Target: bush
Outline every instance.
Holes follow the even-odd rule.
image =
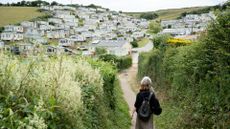
[[[153,21],[155,22],[150,22],[149,25],[149,30],[150,32],[155,34],[159,33],[162,29],[161,25],[160,24],[160,23]]]
[[[116,69],[108,63],[97,61],[91,61],[79,58],[75,59],[64,56],[50,58],[41,56],[30,58],[24,58],[8,55],[0,54],[0,59],[1,63],[0,68],[0,118],[1,118],[0,125],[1,128],[35,128],[44,129],[48,128],[55,129],[59,128],[66,129],[72,128],[83,129],[87,128],[104,129],[106,128],[123,129],[129,128],[130,123],[119,125],[116,119],[112,114],[117,113],[122,108],[128,111],[128,107],[122,102],[117,103],[117,99],[121,100],[116,90]],[[119,119],[126,121],[130,121],[129,114],[125,111],[115,115]]]
[[[135,39],[132,43],[131,41],[131,44],[133,48],[137,48],[138,47],[138,43]]]
[[[132,58],[129,56],[124,56],[126,57],[122,57],[118,58],[118,62],[117,66],[119,70],[127,69],[127,68],[131,67],[132,63]]]
[[[167,46],[167,41],[172,37],[168,34],[158,34],[154,36],[153,39],[154,47],[157,48],[161,48],[165,46]]]
[[[143,13],[140,15],[140,19],[141,18],[149,20],[152,20],[157,18],[158,16],[158,14],[154,13]]]
[[[173,45],[174,46],[178,46],[189,45],[193,42],[192,41],[183,39],[175,38],[171,38],[167,40],[167,44]]]
[[[103,48],[96,48],[96,52],[95,50],[96,54],[96,55],[100,55],[108,53],[107,52],[107,50]]]
[[[132,58],[130,56],[118,57],[114,55],[108,54],[104,55],[101,55],[99,58],[100,60],[112,63],[115,67],[116,66],[118,70],[121,70],[129,68],[132,64]]]
[[[71,60],[67,59],[60,59],[60,58],[56,60],[39,58],[35,59],[20,59],[3,55],[1,54],[0,59],[2,63],[0,68],[1,78],[0,76],[1,84],[1,99],[5,102],[1,108],[1,114],[3,117],[1,125],[2,127],[11,128],[15,128],[19,127],[26,128],[31,126],[38,129],[41,123],[42,127],[40,128],[72,128],[76,127],[81,128],[83,127],[82,120],[79,118],[81,114],[84,114],[83,109],[81,98],[81,93],[80,86],[81,84],[74,79],[75,70],[76,68],[72,66],[77,66]],[[10,109],[10,113],[6,111]],[[13,121],[9,121],[13,118]],[[64,126],[63,123],[67,123]]]

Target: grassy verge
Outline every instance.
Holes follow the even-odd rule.
[[[159,116],[154,116],[154,120],[155,126],[157,129],[164,129],[181,128],[177,126],[180,121],[182,121],[181,112],[182,112],[181,110],[175,101],[172,101],[169,96],[169,89],[163,88],[156,88],[156,90],[157,98],[159,99],[162,109],[162,114]]]
[[[138,43],[138,47],[144,47],[148,42],[149,44],[149,39],[148,38],[145,38],[141,39]]]
[[[159,116],[153,116],[155,117],[154,122],[155,120],[155,127],[158,129],[165,129],[176,128],[177,124],[178,124],[177,121],[180,121],[180,111],[178,107],[177,108],[175,102],[174,104],[166,101],[165,103],[164,100],[161,104],[161,106],[163,110],[162,114]]]
[[[114,90],[116,98],[117,105],[115,110],[113,114],[111,114],[111,127],[109,128],[114,129],[129,129],[131,125],[131,119],[129,113],[129,109],[127,104],[123,97],[123,93],[122,91],[118,80],[116,80],[115,88]]]
[[[42,13],[38,11],[38,8],[32,7],[0,7],[0,27],[10,24],[17,24],[23,21],[30,20],[40,16],[44,16],[45,14],[46,13]]]

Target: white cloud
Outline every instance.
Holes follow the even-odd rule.
[[[175,8],[185,7],[198,6],[215,5],[225,1],[227,1],[228,0],[56,0],[57,2],[65,4],[70,4],[71,2],[72,1],[73,3],[86,5],[93,4],[100,5],[104,7],[109,8],[113,10],[120,11],[118,10],[127,11],[134,11],[132,12],[139,11],[152,11],[160,9]],[[0,0],[4,3],[9,2],[17,2],[22,0]],[[51,2],[54,0],[47,0],[45,1]]]

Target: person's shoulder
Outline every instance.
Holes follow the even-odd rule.
[[[152,97],[150,98],[156,98],[155,93],[154,91],[150,91],[150,94],[152,94]]]
[[[137,96],[140,96],[142,93],[140,90],[137,94]]]

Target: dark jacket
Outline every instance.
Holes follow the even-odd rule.
[[[141,91],[137,94],[136,99],[134,106],[136,107],[136,112],[138,111],[144,99],[148,99],[149,95],[150,95],[150,91],[148,90],[139,90]],[[154,92],[150,100],[150,104],[152,112],[153,113],[156,115],[160,115],[162,111],[162,110],[159,103],[158,99],[156,98]]]

